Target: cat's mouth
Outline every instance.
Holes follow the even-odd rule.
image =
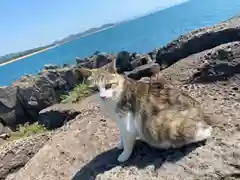
[[[107,101],[107,97],[104,96],[100,96],[101,100],[105,101],[106,99]]]
[[[100,95],[100,99],[103,101],[107,101],[111,99],[111,97],[101,96]]]

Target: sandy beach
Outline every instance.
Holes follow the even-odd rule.
[[[56,45],[54,46],[53,46],[43,49],[39,51],[37,51],[33,53],[28,54],[24,56],[14,59],[10,60],[6,62],[0,63],[0,67],[6,65],[10,63],[12,63],[16,61],[18,61],[22,59],[26,58],[39,53],[43,52],[56,47],[60,45]]]

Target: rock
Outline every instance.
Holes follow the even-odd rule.
[[[0,138],[5,140],[10,137],[10,134],[5,133],[1,133],[3,134],[0,134]]]
[[[67,64],[64,63],[62,67],[64,68],[67,67],[71,67],[69,66],[71,65]]]
[[[116,66],[118,70],[119,73],[123,73],[124,71],[128,71],[134,69],[131,66],[131,57],[129,52],[125,51],[122,51],[117,54],[116,62]]]
[[[99,53],[96,58],[96,59],[95,63],[94,68],[98,68],[102,67],[107,64],[111,62],[112,62],[112,61],[114,57],[111,55],[104,53]]]
[[[95,68],[99,68],[111,62],[112,62],[112,61],[115,57],[113,55],[104,53],[100,53],[98,54],[93,56],[86,59],[85,61],[78,63],[78,67],[83,67],[92,69]]]
[[[153,62],[150,56],[148,55],[141,55],[141,56],[131,61],[131,67],[135,69],[136,68],[143,65]]]
[[[206,142],[206,145],[194,144],[180,149],[160,150],[151,147],[140,141],[136,142],[133,154],[127,162],[122,164],[117,162],[117,157],[122,151],[116,148],[119,142],[119,131],[115,122],[103,113],[96,102],[82,102],[84,107],[81,111],[82,112],[75,120],[71,121],[65,131],[61,131],[53,135],[51,141],[48,141],[26,165],[14,174],[13,180],[43,180],[65,180],[69,179],[74,180],[82,180],[94,179],[98,180],[109,179],[117,180],[122,179],[134,179],[138,180],[157,179],[179,180],[186,179],[221,179],[222,176],[239,172],[239,170],[232,167],[230,164],[238,164],[240,155],[239,148],[239,133],[236,131],[228,131],[229,126],[220,125],[214,129],[214,134],[213,138]],[[222,108],[222,113],[229,116],[237,110],[237,107],[231,110]],[[230,118],[224,118],[220,120],[227,123]],[[208,102],[203,102],[203,106],[209,106]],[[237,120],[238,116],[235,115],[231,118]],[[200,94],[209,99],[208,95]],[[220,105],[215,110],[221,109]]]
[[[45,67],[44,68],[47,70],[51,69],[55,69],[60,68],[56,65],[51,64],[47,64],[43,66]]]
[[[14,87],[11,86],[7,87],[1,87],[0,90],[0,123],[5,126],[8,126],[14,130],[16,128],[16,124],[19,124],[24,122],[26,117],[26,115],[24,112],[24,110],[20,101],[18,98],[19,89],[18,87]]]
[[[101,53],[100,51],[96,51],[93,53],[93,55],[97,55]]]
[[[153,61],[155,62],[156,60],[156,58],[158,50],[156,47],[154,50],[148,53],[148,54]]]
[[[171,76],[171,81],[175,84],[186,84],[187,87],[183,86],[184,90],[189,91],[194,94],[199,94],[198,89],[208,94],[209,98],[214,100],[214,103],[212,101],[209,106],[215,103],[217,103],[221,100],[217,97],[221,95],[230,100],[232,105],[235,106],[234,103],[238,102],[238,98],[240,97],[240,57],[239,58],[240,50],[240,41],[238,42],[234,42],[223,44],[212,49],[200,52],[188,57],[181,60],[169,67],[161,71],[167,78]],[[221,106],[225,107],[231,104],[227,104],[226,99],[221,103],[226,102]],[[219,51],[224,53],[224,55],[218,55]],[[227,48],[228,52],[225,54]],[[233,106],[228,108],[234,108]],[[190,85],[187,84],[190,83]]]
[[[142,54],[134,52],[132,53],[131,54],[131,61],[135,59],[140,57],[141,55],[142,57]]]
[[[53,79],[49,79],[45,74],[28,78],[19,82],[14,82],[14,86],[19,88],[18,98],[21,102],[21,103],[29,117],[29,119],[25,119],[25,121],[36,121],[38,116],[38,112],[44,108],[45,108],[51,105],[60,101],[60,96],[59,98],[60,93],[66,91],[66,81],[65,81],[57,75],[55,73],[50,77]],[[60,92],[56,93],[55,88],[60,91]],[[52,82],[51,84],[51,80],[53,80]]]
[[[231,49],[227,49],[226,48],[222,49],[218,49],[218,50],[214,52],[210,52],[204,57],[207,59],[223,60],[230,60],[234,59],[233,55],[231,51]]]
[[[66,68],[57,69],[59,70],[57,71],[62,79],[65,80],[66,84],[66,87],[64,87],[68,90],[67,91],[70,89],[74,88],[77,84],[82,83],[85,78],[84,74],[79,73],[79,72],[75,66],[72,67]],[[48,73],[54,73],[54,71],[52,72],[49,71]],[[47,73],[45,76],[49,77],[49,76]]]
[[[92,63],[89,58],[84,58],[86,59],[82,59],[81,61],[76,59],[77,65],[79,67],[92,68],[93,67]]]
[[[89,59],[85,59],[84,61],[78,63],[77,66],[79,67],[83,67],[92,69],[94,66],[93,65],[93,61]]]
[[[231,19],[223,22],[211,27],[202,28],[181,36],[167,45],[159,49],[156,56],[156,62],[160,64],[162,70],[163,69],[171,65],[181,59],[191,55],[198,52],[213,48],[221,44],[236,41],[240,41],[240,16]]]
[[[65,93],[72,89],[75,85],[81,83],[84,79],[83,75],[78,72],[76,68],[72,68],[66,67],[67,68],[44,70],[36,76],[26,76],[15,82],[13,84],[11,88],[16,89],[15,96],[19,105],[20,110],[19,120],[14,119],[13,117],[9,117],[6,121],[14,125],[21,123],[29,122],[33,122],[37,120],[39,115],[39,112],[43,109],[56,103],[60,102],[60,95]],[[24,109],[24,114],[22,113],[21,108]],[[13,108],[16,110],[18,106]],[[0,106],[1,109],[5,106]]]
[[[86,60],[78,57],[76,57],[76,63],[79,64],[85,61]]]
[[[205,54],[202,59],[206,58],[205,63],[200,66],[198,66],[198,72],[194,73],[192,77],[190,77],[192,82],[199,82],[206,83],[215,82],[222,83],[219,81],[226,81],[230,79],[237,79],[233,81],[235,81],[240,87],[240,80],[236,80],[240,77],[240,60],[239,56],[240,48],[240,42],[237,43],[236,42],[230,43],[229,43],[218,46],[205,53],[206,54],[209,54],[207,58]]]
[[[3,140],[7,140],[12,134],[12,133],[11,129],[7,126],[4,126],[1,122],[0,124],[0,139]],[[0,146],[5,143],[4,141],[0,141]],[[14,127],[14,131],[15,129],[17,127]]]
[[[51,129],[55,129],[60,127],[66,122],[73,119],[79,114],[81,113],[77,108],[78,106],[74,104],[56,104],[54,105],[53,105],[40,111],[39,114],[38,122],[46,127],[46,128]]]
[[[151,64],[146,64],[142,66],[136,68],[132,71],[128,72],[125,72],[126,75],[131,78],[136,80],[140,80],[143,77],[149,77],[159,72],[160,72],[160,66],[156,63],[149,63]]]
[[[131,58],[131,60],[136,59],[137,58],[137,54],[138,53],[134,52],[130,54]]]
[[[15,141],[9,142],[4,145],[0,148],[0,178],[1,180],[5,179],[8,174],[14,173],[16,172],[26,164],[39,150],[48,140],[50,136],[51,135],[45,134],[41,134],[35,136]]]
[[[91,56],[87,58],[84,60],[79,60],[77,66],[80,67],[91,68],[89,69],[96,68],[100,68],[109,64],[110,63],[116,58],[116,66],[118,73],[122,73],[125,71],[130,71],[139,66],[152,62],[151,56],[150,56],[147,54],[140,54],[134,53],[130,54],[130,53],[126,51],[122,51],[117,54],[117,57],[114,55],[103,53],[99,53],[96,55]]]

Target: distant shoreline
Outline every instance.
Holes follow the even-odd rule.
[[[60,45],[58,44],[53,46],[37,51],[26,55],[10,60],[6,62],[0,63],[0,67],[6,65],[20,60],[34,55],[48,50],[56,47]]]
[[[10,60],[6,62],[1,63],[0,61],[0,67],[14,62],[18,61],[23,59],[34,55],[48,50],[51,49],[55,48],[56,47],[72,41],[77,39],[85,37],[93,34],[99,32],[109,29],[117,25],[119,25],[117,24],[119,23],[115,24],[111,26],[104,28],[100,30],[95,31],[84,35],[74,39],[60,43],[50,47],[34,52],[20,57]]]
[[[58,44],[58,45],[62,45],[69,42],[76,40],[80,38],[82,38],[96,33],[109,29],[119,24],[120,23],[117,23],[113,25],[99,30],[86,34],[71,40],[66,41]]]
[[[98,32],[104,31],[108,29],[112,28],[117,25],[119,24],[117,23],[113,25],[99,30],[92,32],[88,34],[86,34],[77,38],[75,39],[77,39],[91,35]]]

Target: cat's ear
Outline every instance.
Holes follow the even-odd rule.
[[[139,94],[140,93],[144,93],[148,92],[149,86],[149,82],[145,81],[141,79],[138,81],[137,87],[138,85],[138,90],[140,90]]]
[[[116,62],[116,58],[114,58],[111,63],[110,70],[111,73],[117,74],[118,72],[117,71]]]
[[[159,73],[154,74],[150,79],[151,84],[160,83],[164,85],[167,84],[171,84],[171,82],[166,79],[163,75],[163,74],[159,72]]]
[[[82,67],[78,67],[77,69],[82,79],[83,83],[88,85],[88,86],[94,90],[96,90],[96,88],[94,84],[94,78],[97,72],[97,69],[90,69]]]
[[[110,73],[115,74],[117,74],[116,62],[116,58],[114,57],[111,62],[106,65],[101,69],[103,69]]]

